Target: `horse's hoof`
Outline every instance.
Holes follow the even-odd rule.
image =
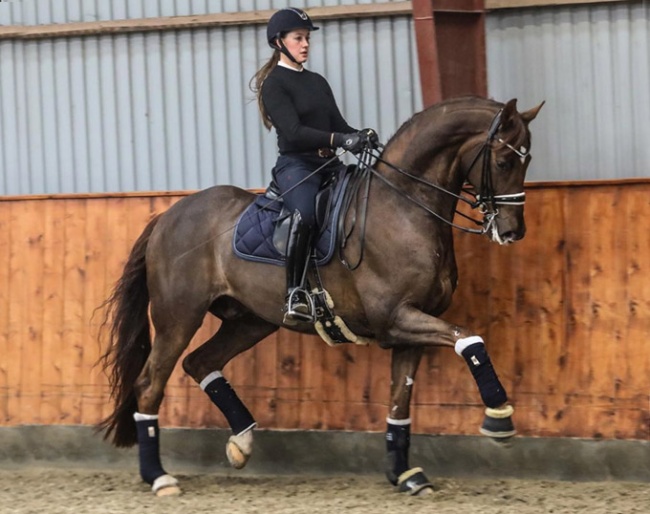
[[[155,494],[158,497],[177,496],[181,494],[181,489],[177,486],[169,486],[158,490]]]
[[[514,437],[490,437],[489,439],[492,443],[494,445],[499,448],[507,449],[512,447],[513,445]]]
[[[229,440],[226,446],[226,454],[229,462],[233,468],[238,469],[242,469],[246,464],[249,458],[249,455],[244,454],[239,446],[234,442]]]
[[[244,467],[250,458],[252,452],[253,434],[253,430],[249,429],[243,433],[236,435],[231,435],[226,445],[226,453],[228,460],[233,468],[240,469]]]
[[[514,410],[510,404],[498,409],[490,408],[486,408],[484,420],[479,430],[481,434],[485,435],[500,443],[508,443],[516,433],[512,420],[512,415]]]
[[[178,484],[178,480],[170,475],[166,474],[159,477],[153,482],[152,486],[152,490],[154,494],[158,497],[172,496],[176,496],[181,494],[181,490]]]
[[[399,492],[406,493],[412,496],[424,496],[433,493],[433,484],[430,483],[424,474],[422,468],[417,467],[409,470],[401,474],[397,483]]]

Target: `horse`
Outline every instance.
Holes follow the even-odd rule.
[[[338,315],[358,341],[371,342],[391,351],[391,381],[386,434],[387,478],[400,492],[415,495],[433,488],[422,469],[409,466],[410,403],[416,372],[426,346],[451,347],[466,361],[486,408],[480,432],[502,442],[515,434],[512,416],[514,410],[490,360],[482,338],[467,328],[440,319],[450,304],[458,280],[453,243],[454,217],[459,201],[466,201],[482,215],[473,231],[505,246],[525,236],[524,205],[524,180],[531,158],[529,125],[544,104],[518,113],[516,98],[504,103],[478,97],[463,97],[440,102],[413,115],[393,135],[368,168],[369,179],[362,190],[364,223],[351,223],[361,217],[355,208],[341,214],[360,236],[346,238],[345,252],[363,256],[353,267],[342,258],[334,259],[317,270]],[[225,364],[283,326],[284,268],[263,263],[245,261],[234,255],[231,234],[240,214],[253,202],[255,194],[233,186],[215,186],[187,196],[162,213],[153,217],[134,244],[122,273],[105,303],[109,345],[101,359],[109,378],[115,410],[96,427],[118,447],[139,446],[139,474],[157,496],[180,493],[179,481],[165,471],[160,460],[158,415],[167,380],[208,312],[222,320],[219,329],[206,342],[183,358],[182,367],[225,415],[232,431],[225,448],[231,466],[243,468],[252,453],[255,420],[222,373]],[[305,333],[316,333],[312,323],[284,327]],[[468,200],[462,191],[472,192],[474,201]]]

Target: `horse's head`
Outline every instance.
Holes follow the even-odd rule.
[[[524,218],[524,204],[525,200],[524,183],[526,172],[531,159],[530,151],[531,139],[528,125],[536,117],[544,102],[529,111],[519,113],[516,108],[517,100],[513,98],[498,111],[486,133],[480,136],[485,141],[477,155],[475,146],[467,151],[461,159],[467,170],[466,181],[470,183],[476,193],[484,218],[484,229],[491,240],[500,244],[508,244],[523,238],[526,230]]]

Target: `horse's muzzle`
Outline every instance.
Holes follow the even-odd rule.
[[[523,218],[523,211],[520,215],[513,215],[502,217],[500,215],[496,216],[488,230],[487,234],[490,240],[501,245],[508,245],[524,238],[526,231],[526,227]]]

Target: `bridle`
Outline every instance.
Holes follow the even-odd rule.
[[[499,195],[495,194],[492,179],[491,159],[495,137],[501,125],[503,108],[494,117],[488,130],[487,136],[468,168],[467,177],[482,155],[483,157],[480,192],[476,193],[471,188],[463,187],[460,195],[411,173],[383,159],[380,152],[385,148],[379,143],[376,149],[366,148],[358,156],[357,177],[339,218],[339,229],[341,236],[339,250],[339,259],[350,270],[356,269],[363,259],[368,196],[371,178],[376,177],[401,196],[444,223],[463,232],[482,235],[496,229],[496,219],[499,213],[498,205],[525,205],[525,192]],[[402,189],[376,170],[373,164],[373,159],[375,164],[379,162],[411,180],[448,195],[468,205],[473,210],[477,208],[484,218],[479,221],[456,209],[455,213],[482,228],[476,229],[459,225],[436,212],[419,200],[406,193]],[[344,220],[354,197],[359,198],[358,194],[362,182],[366,182],[360,208],[360,250],[357,262],[351,265],[343,255],[344,249],[356,223],[357,215],[353,213],[350,227],[346,230],[344,226]],[[524,164],[529,155],[524,147],[519,150],[498,138],[499,142],[518,155]],[[467,196],[475,198],[470,200]]]
[[[481,156],[483,156],[480,191],[476,193],[471,188],[463,187],[461,196],[439,185],[423,179],[385,160],[379,155],[372,155],[376,162],[380,162],[404,176],[428,187],[444,193],[468,205],[472,210],[477,209],[483,216],[483,220],[477,220],[457,210],[457,214],[482,227],[481,229],[473,229],[459,225],[432,210],[420,201],[405,193],[396,185],[380,173],[372,166],[366,164],[369,160],[362,155],[359,157],[360,165],[365,165],[370,173],[375,176],[399,194],[426,211],[441,221],[461,231],[482,235],[491,230],[499,213],[498,205],[525,205],[526,192],[518,192],[520,193],[495,195],[492,179],[491,159],[495,137],[501,125],[502,109],[497,112],[491,123],[485,140],[468,168],[467,175],[469,175]],[[525,148],[518,150],[501,139],[497,140],[525,161],[529,154]],[[369,149],[364,152],[373,153]],[[466,195],[473,197],[472,201]]]
[[[477,154],[469,168],[468,173],[469,174],[477,161],[479,155],[483,154],[483,166],[481,178],[481,194],[475,194],[476,206],[483,210],[498,213],[497,205],[524,205],[525,201],[525,192],[501,195],[495,195],[492,181],[491,158],[493,141],[501,124],[501,119],[503,110],[501,108],[495,116],[490,126],[486,140]],[[518,155],[525,160],[526,156],[523,151],[518,151],[511,145],[499,138],[499,141]]]

